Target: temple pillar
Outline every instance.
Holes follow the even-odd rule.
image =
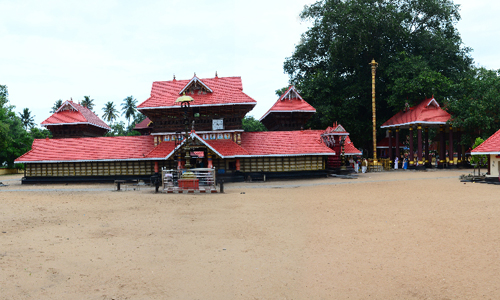
[[[154,164],[154,169],[155,173],[159,173],[159,165],[158,161],[155,161]]]
[[[453,128],[451,125],[449,128],[449,150],[448,148],[449,156],[449,167],[453,167],[455,166],[454,161],[454,155],[453,138]]]
[[[395,130],[395,143],[396,145],[395,156],[398,157],[398,162],[400,159],[400,151],[399,144],[400,146],[399,137],[399,126],[397,126]],[[402,163],[402,162],[403,161],[399,162]]]
[[[417,127],[417,147],[418,151],[417,156],[417,166],[418,166],[422,167],[423,165],[422,156],[423,158],[422,151],[423,153],[422,142],[422,129],[421,124],[418,124]]]
[[[238,158],[236,158],[236,164],[235,162],[236,170],[236,171],[240,171],[240,159]]]
[[[413,127],[411,124],[409,127],[409,152],[410,150],[408,161],[409,159],[409,167],[413,167],[414,165],[414,156],[413,139]]]
[[[440,133],[439,150],[439,167],[441,168],[443,167],[445,162],[446,162],[445,158],[446,154],[445,149],[445,137],[444,126],[442,125],[440,125],[440,130],[439,128]]]
[[[461,137],[461,129],[459,128],[457,128],[457,161],[457,165],[460,166],[462,165],[462,158],[463,160],[462,154]]]
[[[392,130],[390,129],[388,129],[389,137],[388,145],[388,149],[389,163],[390,167],[392,167],[393,158],[392,145]]]
[[[425,142],[424,140],[425,148],[425,165],[429,165],[430,164],[429,155],[429,128],[427,127],[425,127],[425,132],[424,136]]]

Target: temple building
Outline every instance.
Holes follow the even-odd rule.
[[[189,80],[158,81],[153,83],[150,97],[136,107],[147,118],[134,128],[141,131],[142,136],[114,137],[75,137],[60,139],[36,139],[31,150],[17,159],[16,163],[26,163],[24,182],[79,181],[102,181],[120,179],[147,179],[161,169],[183,169],[190,165],[194,168],[211,168],[216,170],[217,175],[230,181],[243,180],[255,173],[266,174],[267,178],[326,176],[329,157],[351,154],[361,154],[348,139],[348,134],[342,127],[342,139],[329,137],[333,134],[324,130],[298,130],[304,125],[306,117],[302,116],[299,121],[289,121],[290,126],[273,127],[278,130],[259,132],[243,132],[242,119],[256,105],[256,101],[244,93],[240,77],[219,77],[199,79],[196,75]],[[278,101],[294,101],[292,109],[297,109],[296,102],[309,114],[315,110],[301,98],[293,86]],[[81,106],[67,100],[66,104],[75,110],[82,111]]]
[[[93,112],[87,108],[79,104],[69,100],[64,102],[56,111],[56,112],[40,124],[49,130],[54,138],[65,138],[88,137],[100,137],[112,129]]]
[[[436,128],[438,131],[439,142],[438,161],[438,167],[442,168],[446,167],[451,168],[462,164],[464,152],[460,144],[461,136],[460,128],[453,128],[448,122],[452,116],[449,113],[442,109],[436,100],[432,97],[423,101],[414,107],[407,106],[383,124],[380,128],[386,128],[388,131],[388,155],[392,164],[395,157],[400,157],[400,147],[395,147],[395,154],[393,151],[393,145],[400,145],[400,129],[408,129],[409,135],[409,168],[416,168],[421,169],[426,167],[430,167],[429,144],[429,128]],[[414,131],[417,131],[416,144],[416,149],[414,149]],[[457,158],[455,159],[454,154],[456,150]],[[399,162],[401,165],[402,161],[400,158]],[[391,136],[393,131],[395,136]]]
[[[486,155],[488,158],[488,173],[486,179],[488,181],[500,181],[500,130],[499,130],[481,144],[471,151],[471,155]]]
[[[303,129],[306,123],[316,111],[316,109],[307,103],[298,93],[294,86],[290,86],[286,92],[282,94],[274,105],[258,120],[270,131],[295,130]]]

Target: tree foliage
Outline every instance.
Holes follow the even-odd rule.
[[[62,106],[63,102],[60,98],[59,100],[56,100],[50,112],[53,113],[54,113]]]
[[[245,116],[243,120],[242,121],[242,128],[247,132],[267,131],[266,127],[258,120],[256,119],[252,116]]]
[[[124,99],[122,105],[121,103],[122,109],[122,113],[128,121],[130,126],[130,118],[134,119],[136,115],[137,111],[136,108],[137,104],[137,100],[132,97],[134,96],[129,96]]]
[[[84,100],[81,101],[81,105],[89,109],[89,110],[93,110],[94,106],[94,99],[90,99],[90,96],[84,96]]]
[[[471,165],[479,167],[483,167],[487,165],[488,159],[486,155],[472,155],[470,161]],[[483,143],[484,141],[481,137],[477,137],[475,140],[474,144],[472,147],[472,149],[474,149]]]
[[[376,78],[377,128],[402,108],[406,102],[413,106],[433,94],[440,103],[455,94],[454,85],[458,84],[466,75],[472,64],[468,48],[464,48],[459,34],[455,26],[460,17],[457,6],[450,0],[323,0],[304,8],[301,14],[301,19],[312,21],[312,27],[304,33],[292,56],[285,60],[284,71],[289,74],[291,82],[301,91],[301,96],[318,110],[310,120],[308,126],[319,129],[324,129],[334,121],[338,121],[349,131],[355,144],[367,148],[371,145],[371,68],[369,64],[373,58],[379,63]]]
[[[9,167],[14,167],[14,160],[29,150],[31,146],[33,139],[27,131],[23,128],[23,124],[21,120],[14,111],[14,106],[9,104],[8,97],[8,88],[4,85],[0,85],[0,166],[5,165]]]
[[[489,70],[482,68],[472,69],[470,76],[463,80],[459,86],[459,93],[458,97],[450,100],[447,107],[449,111],[453,116],[451,123],[456,127],[461,127],[464,132],[464,140],[469,146],[476,136],[486,139],[500,128],[500,70]]]
[[[21,120],[23,126],[25,130],[27,130],[33,128],[35,125],[34,118],[35,117],[31,115],[31,110],[30,112],[29,108],[24,108],[22,113],[19,113],[19,116]]]
[[[111,101],[110,101],[106,103],[104,109],[103,107],[104,114],[101,116],[105,119],[104,120],[110,123],[114,121],[118,116],[119,112],[116,108],[114,103]]]

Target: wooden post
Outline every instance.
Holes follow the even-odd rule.
[[[428,165],[429,163],[429,129],[426,125],[425,129],[425,133],[424,137],[425,141],[425,164]]]
[[[422,166],[423,164],[422,157],[422,129],[421,124],[418,124],[417,127],[417,148],[418,146],[417,162],[418,166]]]
[[[389,159],[389,168],[391,168],[392,164],[393,155],[392,146],[392,130],[390,129],[388,129],[389,137],[388,153]]]
[[[453,128],[451,125],[449,128],[449,163],[449,167],[453,167],[454,165],[454,155],[453,138]]]
[[[395,154],[397,158],[398,156],[398,162],[400,159],[400,149],[399,144],[400,146],[399,137],[399,126],[397,126],[395,132],[395,139],[396,149]]]

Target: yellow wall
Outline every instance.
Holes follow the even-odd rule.
[[[490,155],[490,177],[499,177],[500,159],[500,158],[496,158],[497,155]]]

